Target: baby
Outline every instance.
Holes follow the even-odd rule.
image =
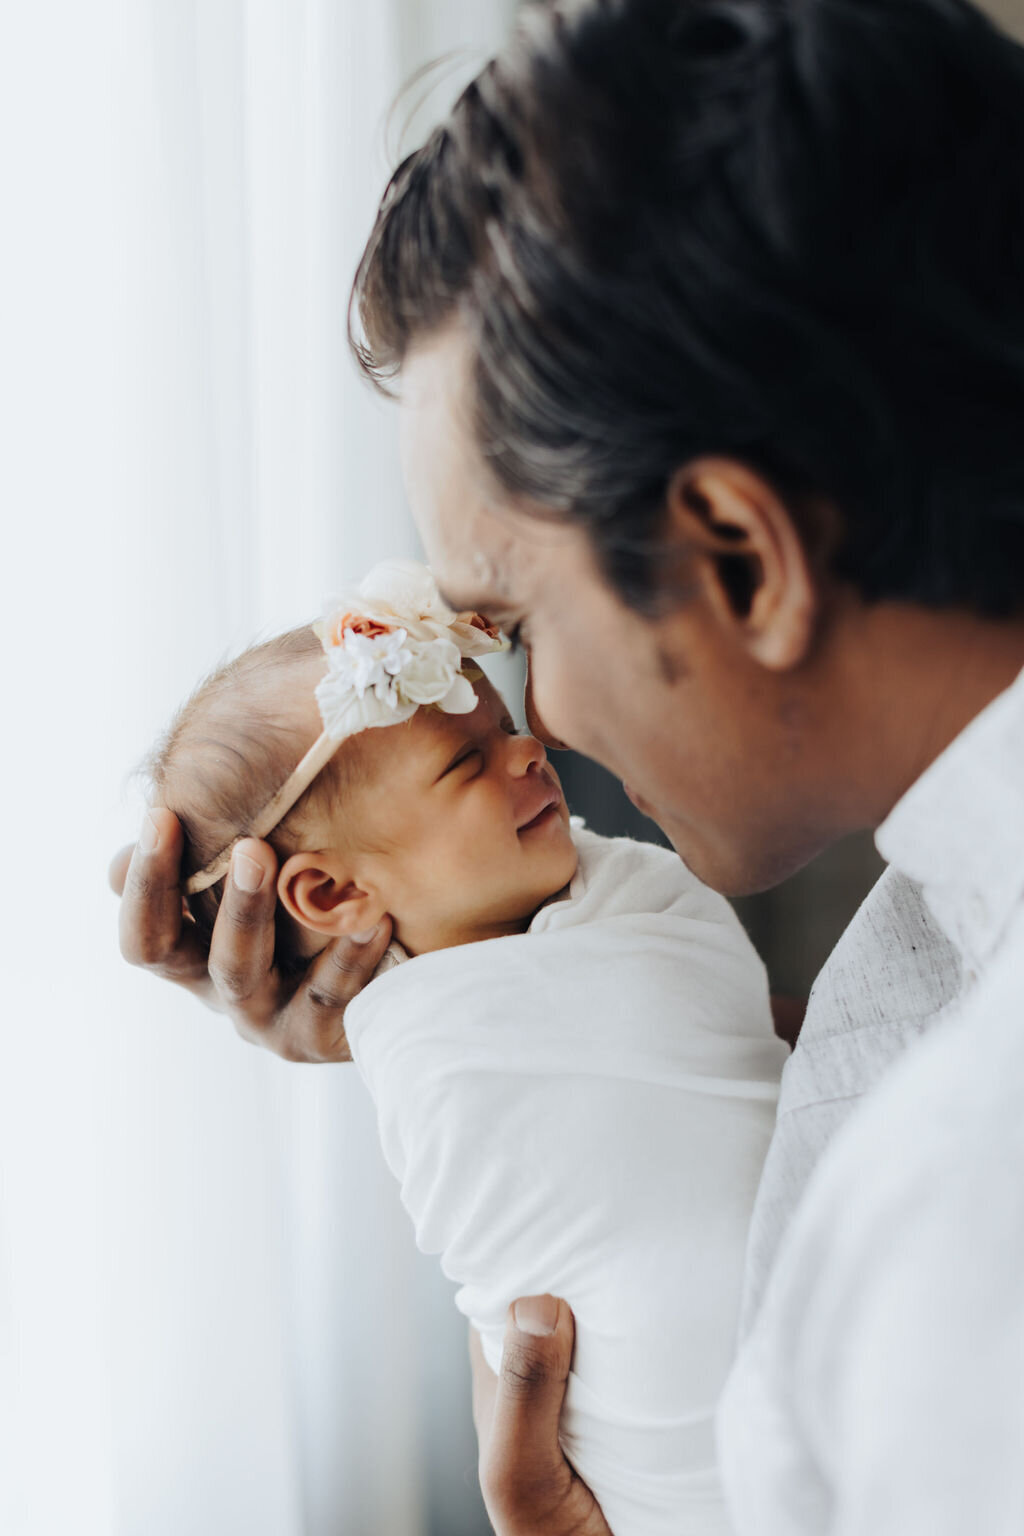
[[[576,1315],[576,1347],[560,1435],[566,1454],[595,1493],[616,1536],[709,1536],[729,1529],[715,1479],[714,1407],[732,1359],[747,1223],[774,1120],[777,1083],[786,1052],[773,1033],[764,972],[728,903],[698,882],[672,852],[642,843],[596,836],[571,818],[541,743],[517,731],[499,696],[471,659],[505,644],[481,617],[448,610],[425,567],[393,561],[376,568],[325,623],[259,645],[209,679],[183,709],[151,763],[156,797],[179,815],[185,830],[188,905],[201,932],[210,933],[232,846],[243,835],[265,836],[278,852],[278,948],[282,965],[300,966],[334,937],[372,929],[386,912],[394,921],[393,941],[374,979],[345,1013],[350,1049],[376,1103],[383,1146],[424,1251],[436,1252],[497,1371],[508,1306],[516,1296],[548,1292],[565,1297]]]

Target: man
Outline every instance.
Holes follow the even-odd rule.
[[[519,632],[528,651],[533,722],[617,772],[702,879],[733,895],[774,884],[846,832],[873,826],[891,866],[825,968],[787,1075],[752,1232],[742,1346],[720,1419],[723,1478],[738,1532],[770,1536],[1009,1532],[1024,1522],[1024,1326],[1021,1092],[1024,1076],[1024,710],[1024,266],[1024,58],[962,0],[569,0],[527,9],[515,38],[392,181],[357,280],[360,361],[376,378],[399,374],[407,487],[432,565],[447,596]],[[572,1349],[572,1316],[556,1298],[526,1298],[513,1309],[501,1382],[474,1363],[484,1497],[501,1536],[608,1529],[557,1445],[557,1421]],[[240,847],[210,962],[212,984],[243,1032],[292,1057],[342,1059],[344,1004],[377,963],[387,932],[327,953],[287,1000],[272,967],[273,857],[252,841]],[[174,818],[156,812],[133,863],[122,911],[125,954],[201,989],[211,985],[182,931]]]

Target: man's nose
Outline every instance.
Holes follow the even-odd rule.
[[[553,750],[567,750],[567,745],[549,731],[535,706],[532,687],[532,665],[528,657],[524,702],[527,725],[531,735]]]

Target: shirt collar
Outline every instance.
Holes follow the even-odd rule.
[[[1024,671],[1013,684],[976,717],[908,790],[876,833],[876,844],[883,858],[921,885],[925,900],[944,931],[970,966],[982,963],[997,944],[1024,889]]]

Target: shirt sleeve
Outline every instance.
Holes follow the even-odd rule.
[[[1022,1218],[1020,1138],[1002,1148],[985,1146],[978,1155],[951,1135],[946,1144],[955,1154],[944,1164],[926,1163],[884,1202],[866,1198],[862,1217],[856,1190],[849,1190],[848,1219],[833,1227],[833,1241],[804,1292],[808,1303],[794,1364],[794,1400],[831,1504],[827,1536],[1012,1536],[1024,1531],[1024,1222]]]

